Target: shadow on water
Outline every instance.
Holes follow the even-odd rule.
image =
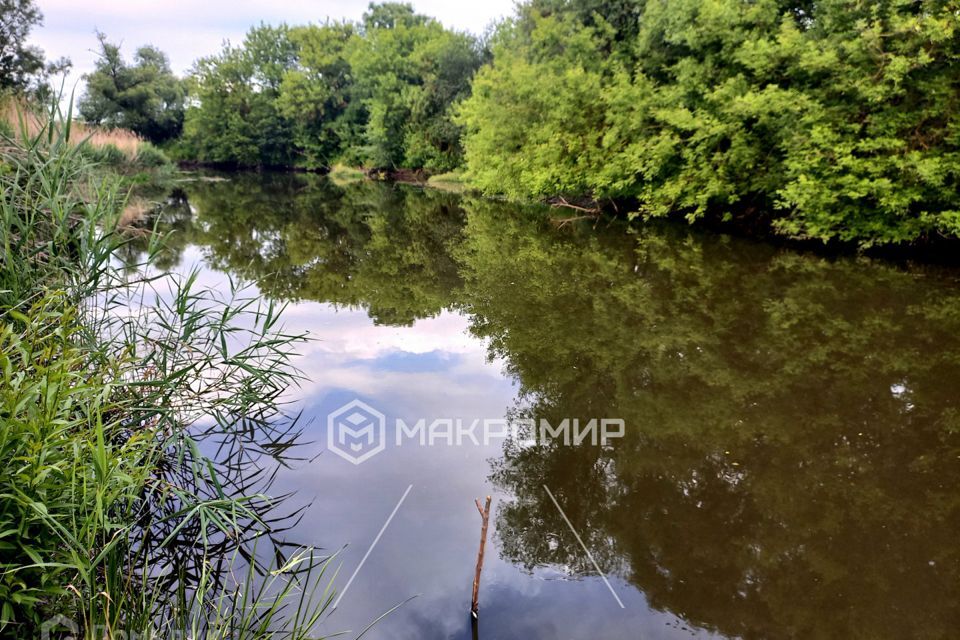
[[[510,498],[496,512],[495,547],[504,559],[530,573],[548,567],[572,578],[596,574],[542,487],[551,487],[603,570],[640,590],[651,608],[671,613],[699,630],[743,638],[806,637],[949,637],[960,622],[960,328],[960,291],[953,271],[903,269],[857,258],[829,259],[674,226],[649,226],[631,234],[618,225],[550,227],[541,210],[371,182],[341,187],[316,176],[264,175],[185,184],[160,211],[161,227],[175,230],[168,245],[172,265],[185,245],[200,246],[212,268],[254,279],[264,294],[287,301],[314,300],[365,310],[377,325],[406,326],[449,309],[462,313],[520,389],[509,417],[545,419],[620,417],[627,435],[609,447],[567,446],[553,440],[531,447],[509,442],[491,463],[491,480]],[[491,637],[513,637],[517,629],[503,629],[489,605],[482,621]]]

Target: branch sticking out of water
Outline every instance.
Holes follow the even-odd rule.
[[[481,516],[482,520],[481,535],[472,594],[471,613],[474,620],[478,619],[478,614],[479,604],[478,600],[480,579],[483,564],[492,497],[488,495],[486,498],[485,504],[482,508],[479,499],[475,499],[475,504]]]

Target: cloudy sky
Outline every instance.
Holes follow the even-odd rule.
[[[104,31],[113,41],[121,41],[128,57],[140,44],[153,44],[168,54],[175,72],[184,73],[197,58],[217,52],[225,39],[238,43],[248,28],[261,22],[299,24],[322,21],[329,17],[336,19],[359,19],[369,0],[276,0],[272,1],[240,0],[36,0],[45,17],[43,26],[34,30],[30,40],[45,50],[48,60],[66,56],[74,61],[74,70],[68,82],[72,84],[93,67],[96,43],[94,30]],[[419,12],[436,17],[447,26],[480,34],[488,24],[512,11],[514,0],[415,0],[411,2]]]

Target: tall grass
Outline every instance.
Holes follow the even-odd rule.
[[[298,433],[278,402],[282,392],[299,378],[289,363],[303,337],[285,333],[279,323],[280,309],[235,284],[226,293],[198,288],[195,273],[177,277],[154,267],[155,241],[133,276],[115,258],[128,241],[117,225],[127,197],[114,179],[95,177],[81,148],[72,143],[75,125],[68,116],[38,122],[18,137],[7,137],[0,165],[0,487],[0,634],[26,639],[61,626],[89,639],[143,637],[306,638],[331,602],[329,586],[320,585],[330,561],[306,549],[287,550],[276,533],[285,523],[276,510],[279,501],[266,493],[271,475],[262,458],[290,450]],[[221,458],[200,453],[211,448],[224,454]]]
[[[68,145],[80,147],[88,159],[113,167],[128,166],[144,169],[151,169],[170,165],[170,161],[162,151],[133,132],[125,129],[96,127],[71,119]],[[61,121],[50,122],[49,114],[22,99],[11,96],[0,96],[0,133],[5,133],[8,138],[13,138],[20,144],[25,144],[43,134],[49,134],[52,129],[58,133],[65,133],[58,130],[65,124]]]
[[[92,126],[75,120],[71,121],[72,133],[71,139],[76,145],[85,140],[91,147],[100,148],[109,145],[119,150],[132,162],[137,156],[145,141],[132,131],[118,128],[110,129]],[[11,96],[0,99],[0,121],[19,136],[24,133],[27,140],[35,138],[42,132],[46,131],[52,126],[56,128],[62,124],[55,121],[51,124],[47,113],[39,112],[25,101]]]

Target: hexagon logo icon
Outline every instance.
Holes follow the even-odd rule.
[[[72,634],[79,634],[79,627],[74,621],[62,615],[57,615],[45,621],[41,626],[41,640],[51,640],[55,639],[62,640],[76,640],[77,636]]]
[[[386,420],[384,415],[369,405],[356,399],[329,414],[327,422],[327,445],[329,450],[349,462],[358,465],[384,450],[386,442]]]

